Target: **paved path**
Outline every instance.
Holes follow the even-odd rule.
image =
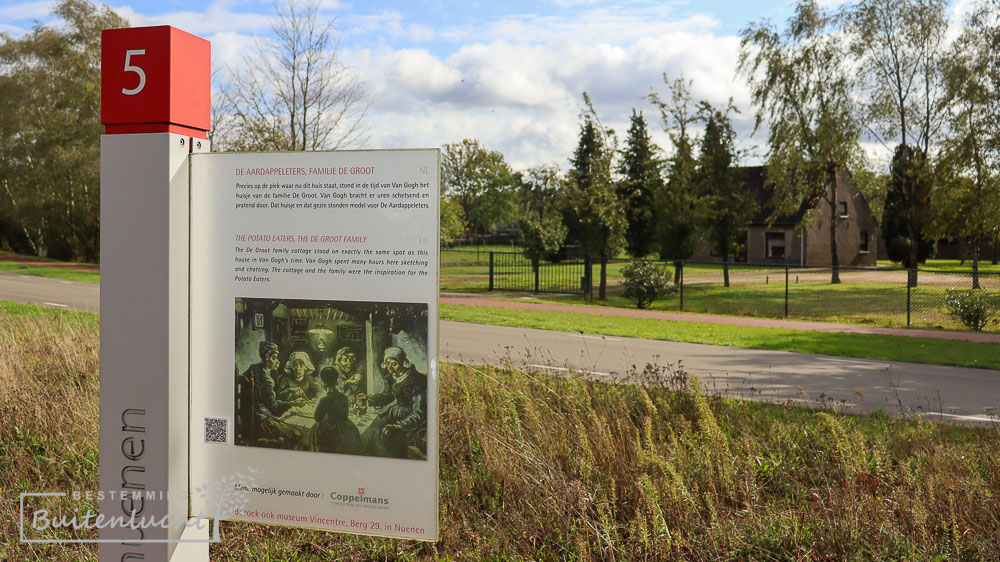
[[[570,312],[584,314],[605,315],[638,318],[651,318],[675,321],[706,323],[739,326],[767,327],[826,332],[839,332],[890,335],[924,338],[959,340],[984,343],[1000,343],[1000,334],[900,328],[886,328],[858,325],[756,318],[723,316],[704,314],[674,313],[657,311],[603,307],[564,305],[531,302],[499,300],[490,298],[453,294],[442,294],[439,301],[443,304],[470,305],[525,310]]]

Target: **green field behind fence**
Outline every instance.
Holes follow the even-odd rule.
[[[945,291],[950,288],[972,288],[972,275],[966,270],[956,270],[957,260],[939,260],[930,265],[942,264],[943,270],[919,270],[917,287],[907,288],[907,271],[893,268],[840,268],[841,284],[830,284],[830,268],[789,267],[786,305],[785,266],[730,264],[730,287],[723,286],[723,267],[721,263],[685,263],[683,290],[655,302],[651,308],[656,310],[772,318],[785,318],[896,327],[938,328],[960,330],[966,328],[949,316],[944,304]],[[488,293],[490,286],[489,252],[447,251],[442,252],[441,291]],[[559,294],[538,295],[541,300],[572,304],[584,304],[584,299],[577,283],[585,270],[580,260],[558,263],[542,262],[539,275],[540,291]],[[533,294],[534,272],[524,259],[505,266],[495,257],[493,280],[496,292],[517,291],[524,294]],[[601,304],[628,308],[634,305],[623,295],[621,268],[629,262],[622,260],[608,264],[608,299]],[[1000,274],[995,267],[984,267],[979,277],[981,287],[1000,295]],[[595,294],[599,280],[599,264],[593,264],[593,282]],[[1000,332],[1000,324],[991,324],[985,331]],[[668,262],[663,267],[673,276],[674,266]]]

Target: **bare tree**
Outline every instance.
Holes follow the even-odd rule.
[[[318,0],[288,0],[285,4],[274,3],[276,17],[271,27],[273,37],[256,37],[254,48],[245,53],[238,67],[226,67],[215,110],[216,117],[213,145],[224,150],[315,150],[343,148],[362,145],[368,140],[364,120],[371,103],[363,81],[355,70],[345,65],[339,58],[339,42],[333,20],[326,19],[320,14]]]

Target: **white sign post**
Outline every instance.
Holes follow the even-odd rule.
[[[174,560],[195,561],[208,559],[207,528],[189,527],[188,405],[189,161],[191,152],[207,152],[209,66],[208,43],[171,27],[105,30],[102,39],[102,121],[107,127],[101,141],[101,296],[100,511],[105,518],[123,517],[132,526],[100,529],[100,557],[101,561],[137,560]],[[169,69],[186,60],[183,77],[171,76]]]

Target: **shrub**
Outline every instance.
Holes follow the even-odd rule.
[[[672,282],[671,275],[664,266],[644,260],[635,260],[622,268],[621,272],[624,278],[623,285],[625,289],[624,295],[635,302],[637,307],[641,309],[646,308],[656,300],[671,294],[678,289]]]
[[[982,331],[1000,309],[1000,296],[990,294],[987,290],[977,289],[962,290],[958,289],[946,289],[945,306],[951,316],[973,330]]]

